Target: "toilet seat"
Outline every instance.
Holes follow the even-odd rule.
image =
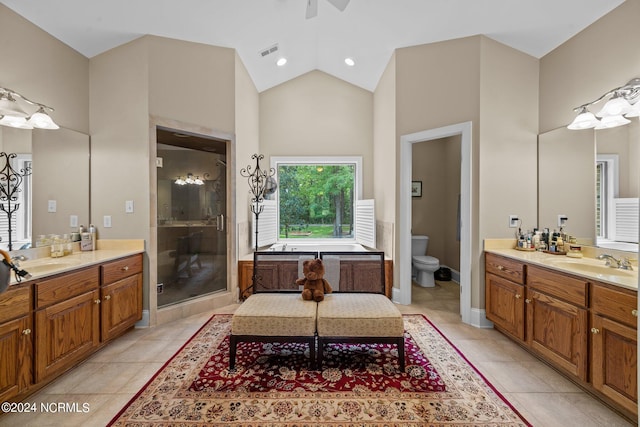
[[[414,264],[422,265],[427,266],[438,266],[440,261],[436,258],[431,256],[427,256],[423,255],[424,256],[413,256],[412,259]]]

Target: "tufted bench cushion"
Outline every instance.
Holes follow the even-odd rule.
[[[385,295],[379,294],[347,293],[325,295],[325,300],[318,303],[317,330],[319,336],[372,337],[399,337],[403,336],[404,328],[402,316],[398,309]]]
[[[357,293],[336,293],[334,294],[326,295],[324,301],[318,303],[317,322],[318,350],[318,368],[322,367],[324,345],[333,342],[360,343],[389,343],[397,345],[400,369],[404,372],[404,325],[402,316],[398,309],[385,295],[379,294]]]
[[[316,319],[317,303],[313,301],[304,301],[299,293],[291,294],[261,293],[250,296],[235,312],[232,318],[231,333],[236,335],[285,336],[314,336],[316,329]]]
[[[230,371],[235,369],[235,363],[237,344],[244,341],[255,342],[303,342],[309,344],[310,358],[310,366],[315,366],[315,340],[317,305],[316,301],[304,301],[299,293],[292,294],[284,293],[261,293],[252,295],[238,307],[232,318],[231,326],[229,364]]]

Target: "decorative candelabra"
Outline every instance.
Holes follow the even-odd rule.
[[[265,170],[260,167],[260,161],[264,159],[264,155],[260,154],[253,154],[251,159],[255,159],[255,170],[250,165],[240,170],[240,174],[247,179],[252,196],[251,201],[251,210],[255,217],[255,251],[258,252],[258,222],[259,216],[263,211],[264,207],[262,204],[264,200],[265,191],[269,191],[268,187],[276,171],[272,168]],[[254,264],[252,279],[252,283],[244,292],[241,296],[241,299],[245,299],[245,295],[254,287],[258,279],[256,269]]]
[[[265,192],[270,179],[275,175],[275,170],[272,168],[265,170],[260,167],[260,161],[264,159],[264,155],[260,154],[253,154],[251,159],[255,159],[256,163],[254,171],[250,165],[240,170],[240,175],[248,179],[249,188],[252,195],[251,204],[251,210],[255,217],[255,250],[258,251],[258,219],[264,208],[263,204]]]
[[[12,223],[11,219],[13,215],[20,207],[20,203],[15,203],[18,199],[18,193],[22,191],[21,187],[25,177],[31,175],[32,171],[30,167],[23,168],[17,171],[11,166],[11,160],[17,157],[17,153],[10,153],[0,152],[0,159],[5,159],[5,165],[0,171],[0,210],[6,213],[8,221],[8,250],[12,251]]]

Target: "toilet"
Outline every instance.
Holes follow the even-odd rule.
[[[429,237],[424,235],[412,235],[411,247],[412,261],[412,276],[415,277],[415,281],[422,287],[434,287],[435,285],[434,273],[440,267],[438,258],[426,255],[429,241]]]

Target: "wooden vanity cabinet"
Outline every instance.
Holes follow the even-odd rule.
[[[138,254],[130,257],[106,263],[101,266],[101,286],[100,290],[101,308],[101,341],[107,341],[120,335],[131,327],[142,318],[142,255]]]
[[[546,269],[530,265],[527,269],[527,288],[525,301],[527,309],[527,330],[526,337],[527,345],[534,351],[556,366],[582,381],[587,381],[588,351],[588,282],[583,279],[559,273]]]
[[[81,270],[61,274],[35,283],[35,382],[37,383],[58,375],[76,364],[96,349],[100,342],[100,329],[99,266],[93,266]]]
[[[27,284],[13,286],[0,296],[0,401],[6,401],[24,391],[32,382],[33,373],[32,368],[33,347],[32,340],[32,320],[31,311],[32,299],[31,286]]]
[[[493,322],[496,328],[510,335],[523,343],[525,339],[525,309],[524,304],[525,288],[524,283],[526,271],[523,263],[487,252],[485,256],[485,293],[486,317]]]
[[[591,319],[591,383],[596,390],[621,405],[635,415],[638,414],[637,353],[637,293],[629,290],[614,288],[608,285],[596,282],[592,284]]]

